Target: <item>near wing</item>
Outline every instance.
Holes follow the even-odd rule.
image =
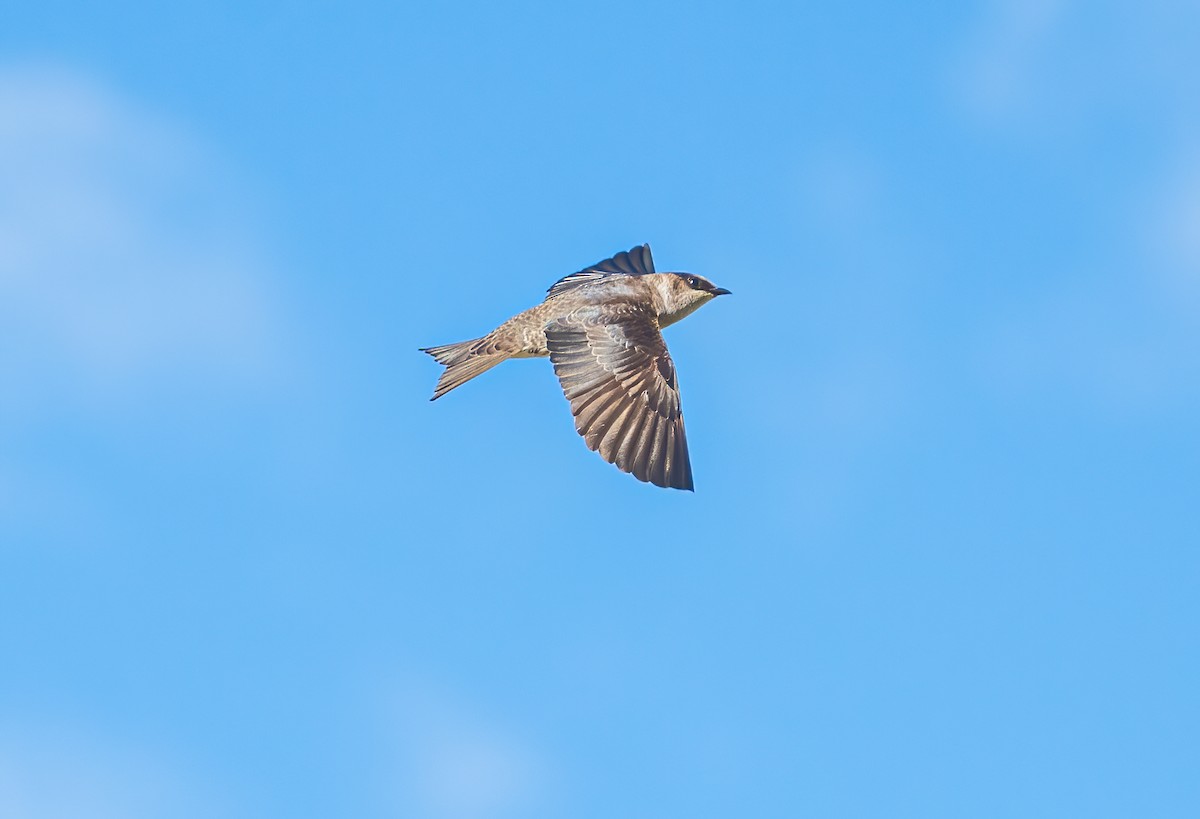
[[[659,486],[693,490],[693,482],[674,366],[652,311],[633,304],[612,304],[589,308],[550,323],[546,329],[548,353],[576,420],[576,427],[587,445],[620,469]]]

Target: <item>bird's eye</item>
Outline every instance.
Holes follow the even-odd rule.
[[[694,276],[688,275],[686,279],[688,286],[694,289],[698,287],[698,279]]]

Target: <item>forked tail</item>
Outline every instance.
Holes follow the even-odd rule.
[[[480,338],[451,344],[419,349],[430,355],[439,363],[446,367],[439,379],[431,400],[435,400],[448,392],[509,358],[508,354],[488,351]]]

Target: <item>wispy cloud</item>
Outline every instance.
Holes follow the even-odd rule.
[[[957,58],[951,75],[953,87],[966,110],[983,121],[996,124],[1027,112],[1038,86],[1038,70],[1056,25],[1062,17],[1066,4],[1061,0],[1003,0],[991,4],[963,51]]]
[[[497,819],[530,815],[545,804],[549,787],[546,762],[519,730],[483,713],[443,690],[424,686],[406,686],[394,701],[392,722],[397,746],[396,767],[389,779],[396,791],[390,801],[401,815],[427,819]]]
[[[163,417],[180,407],[199,414],[220,401],[268,398],[290,370],[287,312],[245,183],[189,129],[105,83],[61,65],[0,65],[0,522],[24,522],[31,528],[93,518],[92,497],[103,488],[73,473],[70,452],[51,459],[38,446],[53,448],[57,440],[95,440],[124,425],[134,427],[148,414]]]
[[[185,129],[85,75],[56,65],[0,67],[0,369],[6,414],[36,412],[43,405],[95,405],[139,401],[161,387],[199,381],[203,390],[249,382],[277,363],[279,318],[264,252],[249,229],[244,193],[218,159]]]
[[[1075,164],[1061,179],[1081,187],[1075,198],[1092,206],[1083,216],[1067,212],[1054,217],[1067,224],[1076,219],[1093,219],[1093,230],[1076,230],[1088,242],[1066,247],[1038,274],[1044,283],[1019,302],[1000,305],[991,320],[980,322],[981,369],[1001,393],[1041,400],[1074,396],[1076,405],[1122,415],[1143,416],[1194,404],[1200,368],[1183,352],[1200,342],[1200,168],[1195,151],[1200,142],[1200,107],[1193,89],[1198,67],[1191,43],[1200,31],[1200,14],[1191,6],[1166,0],[1137,4],[1123,0],[1097,8],[1055,0],[996,0],[951,63],[963,115],[1004,138],[1015,134],[1036,136],[1020,156]]]
[[[1108,128],[1128,115],[1159,119],[1170,130],[1190,118],[1194,127],[1195,104],[1191,101],[1196,80],[1195,39],[1200,33],[1200,6],[1176,0],[1122,0],[1098,5],[1057,0],[994,0],[986,5],[947,62],[947,81],[958,110],[973,122],[1004,133],[1079,137],[1095,127]]]
[[[5,724],[0,744],[0,815],[21,819],[198,819],[233,815],[227,804],[168,765],[160,754],[132,747],[127,743],[60,729],[48,724]]]
[[[1149,204],[1141,211],[1146,215],[1143,234],[1149,256],[1163,272],[1163,282],[1171,298],[1200,318],[1200,151],[1194,150],[1170,165],[1162,181],[1149,193]],[[1200,147],[1200,131],[1196,131],[1194,144]]]

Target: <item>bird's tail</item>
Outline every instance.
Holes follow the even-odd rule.
[[[482,342],[486,339],[481,338],[451,344],[419,349],[430,355],[439,363],[446,367],[439,379],[431,400],[435,400],[448,392],[509,358],[509,354],[488,350]]]

